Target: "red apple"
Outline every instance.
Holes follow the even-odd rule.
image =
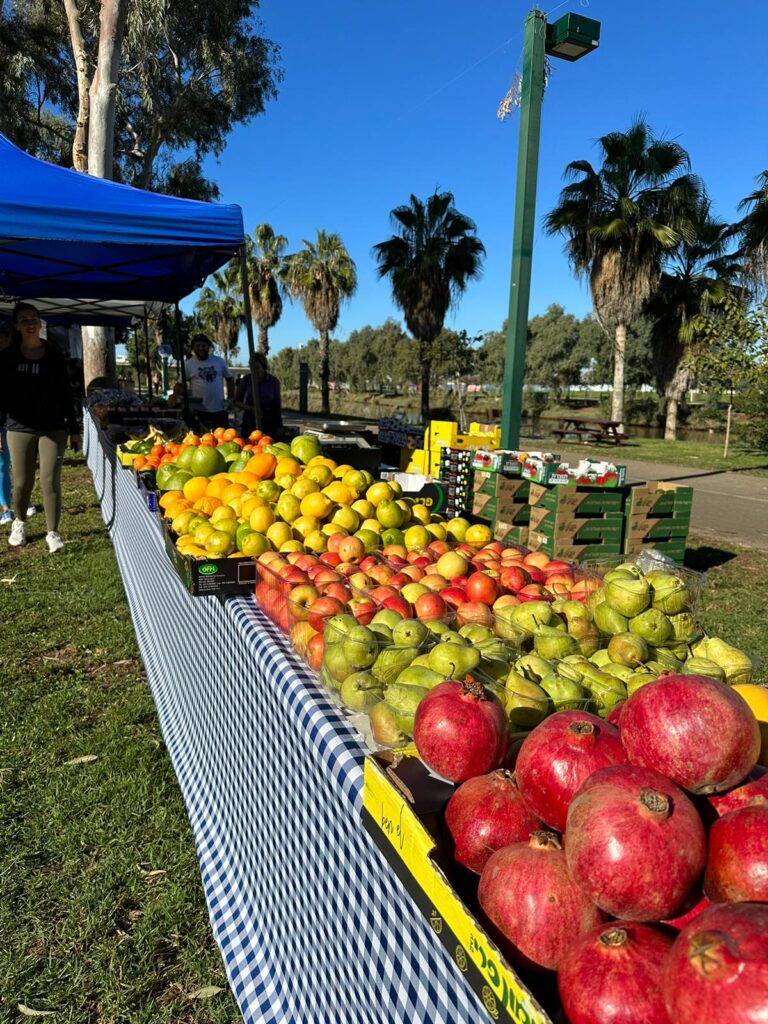
[[[349,609],[359,623],[363,625],[368,625],[378,610],[377,606],[371,598],[363,597],[353,597],[348,603]]]
[[[469,603],[480,602],[490,607],[500,595],[499,587],[495,580],[487,574],[483,572],[475,572],[468,579],[466,587],[466,593]]]
[[[468,576],[464,575],[460,575],[453,577],[450,581],[451,586],[460,588],[465,590],[468,579]]]
[[[395,589],[399,591],[402,587],[404,585],[408,583],[413,582],[411,578],[402,572],[398,572],[389,579],[387,586]]]
[[[457,607],[467,601],[466,592],[462,587],[450,586],[440,592],[440,595],[445,603],[453,607]]]
[[[421,595],[415,600],[414,607],[416,617],[423,620],[442,619],[446,617],[448,613],[448,607],[442,597],[438,593],[430,592]]]
[[[504,549],[504,545],[498,541],[491,541],[483,547],[482,551],[491,551],[498,555],[502,553]]]
[[[339,600],[342,604],[346,605],[351,596],[351,591],[348,585],[338,581],[330,583],[319,588],[320,591],[323,596],[331,597]]]
[[[563,572],[573,574],[573,564],[560,560],[552,560],[542,567],[544,572],[548,575],[551,573],[559,573]]]
[[[500,578],[501,585],[511,591],[516,593],[523,587],[531,583],[532,581],[528,571],[521,566],[515,565],[510,565],[503,569]]]
[[[319,588],[331,583],[342,581],[345,579],[337,570],[327,567],[322,569],[312,577],[312,581],[315,586]]]
[[[503,607],[519,605],[521,603],[518,597],[517,597],[512,594],[503,594],[494,602],[493,607],[494,612]]]
[[[393,610],[399,612],[403,618],[413,618],[413,606],[399,594],[387,596],[381,603],[386,610]]]
[[[394,574],[393,569],[383,563],[372,566],[368,571],[369,576],[380,584],[385,584],[391,579]]]
[[[366,555],[366,550],[362,541],[358,537],[348,536],[342,539],[338,546],[338,552],[343,561],[359,564]]]
[[[332,535],[328,539],[328,551],[332,553],[338,553],[338,548],[341,542],[347,535],[347,534],[341,531]]]
[[[336,571],[346,578],[348,578],[361,570],[358,564],[350,562],[342,562],[336,567]]]
[[[324,639],[322,634],[317,633],[308,640],[306,655],[308,666],[315,671],[319,672],[321,668],[324,654]]]
[[[383,585],[377,587],[370,591],[369,595],[375,602],[382,603],[385,598],[393,596],[400,596],[397,590],[391,586],[387,585]]]
[[[343,613],[347,607],[346,602],[343,602],[337,598],[329,595],[325,595],[318,598],[309,606],[308,613],[308,622],[317,632],[322,633],[326,619],[333,615]]]
[[[420,566],[416,564],[411,564],[403,567],[398,575],[401,574],[407,576],[413,582],[419,582],[425,574],[424,569]]]
[[[398,558],[402,561],[405,561],[407,553],[407,549],[403,545],[393,544],[383,546],[382,554],[385,558],[390,559]]]
[[[517,594],[520,601],[540,600],[553,601],[553,596],[540,584],[532,583],[520,589]]]
[[[317,564],[319,560],[316,555],[305,552],[297,552],[297,557],[294,564],[302,571],[307,572],[309,568]]]
[[[308,617],[308,607],[320,596],[319,592],[315,587],[308,584],[304,584],[293,588],[290,593],[289,598],[292,614],[295,620],[300,621],[305,621]]]
[[[423,585],[428,587],[431,591],[439,593],[448,586],[448,581],[442,576],[437,573],[430,573],[423,576],[420,581]]]
[[[434,564],[434,560],[431,557],[424,553],[422,553],[416,558],[415,558],[411,564],[419,567],[424,568],[433,564]]]
[[[293,565],[289,564],[278,569],[278,574],[283,582],[290,585],[291,587],[306,584],[310,581],[307,574]]]
[[[526,566],[535,566],[541,568],[549,563],[550,560],[548,555],[540,551],[532,552],[524,556],[523,561]]]
[[[328,550],[319,555],[320,562],[332,567],[339,565],[341,563],[341,559],[337,552]]]
[[[493,613],[488,605],[479,601],[468,601],[456,607],[456,618],[457,626],[461,626],[469,623],[477,623],[488,626],[491,626],[493,622]]]
[[[357,572],[348,577],[348,584],[359,591],[366,591],[375,582],[364,572]]]
[[[427,546],[427,550],[433,554],[437,558],[446,553],[450,548],[449,544],[445,541],[437,539],[431,542]]]

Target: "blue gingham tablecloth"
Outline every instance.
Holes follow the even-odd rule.
[[[212,928],[246,1024],[410,1024],[417,1021],[455,1024],[489,1019],[361,825],[362,769],[366,751],[355,732],[310,677],[286,655],[285,643],[251,597],[193,598],[185,590],[167,558],[159,529],[136,487],[133,474],[120,468],[109,443],[90,417],[86,416],[86,457],[117,556],[137,636],[164,735],[192,825]],[[168,622],[189,624],[185,634],[199,637],[194,647],[169,644]]]

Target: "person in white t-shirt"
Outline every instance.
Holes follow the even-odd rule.
[[[185,361],[185,368],[190,397],[198,409],[197,414],[201,428],[208,430],[228,426],[228,409],[234,394],[234,379],[224,359],[210,354],[211,342],[203,333],[193,336],[192,343],[193,355]]]

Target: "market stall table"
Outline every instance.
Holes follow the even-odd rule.
[[[418,1020],[449,1024],[489,1018],[361,826],[362,769],[366,751],[359,737],[308,674],[287,657],[284,639],[261,613],[252,597],[193,598],[186,592],[167,559],[158,526],[135,485],[133,473],[119,468],[113,447],[89,415],[85,415],[86,456],[121,571],[141,653],[156,704],[162,731],[186,804],[195,839],[212,928],[244,1020],[250,1024],[403,1024]]]

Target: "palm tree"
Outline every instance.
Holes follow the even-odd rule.
[[[741,238],[740,254],[745,262],[745,274],[758,291],[764,294],[768,284],[768,170],[764,170],[755,178],[758,188],[738,204],[740,209],[748,209],[748,213],[736,226]]]
[[[280,320],[283,308],[281,276],[284,262],[283,253],[289,242],[284,235],[276,235],[270,224],[263,223],[255,226],[253,239],[246,237],[246,249],[251,315],[258,328],[258,351],[266,355],[269,351],[268,331]],[[237,295],[241,295],[239,261],[232,261],[238,263],[233,286]]]
[[[566,236],[566,253],[577,275],[588,277],[596,317],[603,327],[609,322],[615,324],[612,420],[623,422],[624,367],[627,325],[639,316],[660,278],[662,253],[675,247],[683,237],[690,237],[689,212],[703,191],[699,180],[690,173],[690,158],[679,144],[654,138],[650,127],[639,118],[626,132],[611,132],[598,140],[604,165],[597,172],[588,161],[574,161],[567,166],[564,176],[575,180],[561,191],[557,206],[545,217],[545,229],[549,234],[561,233]]]
[[[693,376],[695,360],[706,347],[711,336],[710,323],[719,316],[719,307],[738,282],[742,271],[737,255],[727,251],[733,239],[733,230],[730,225],[711,216],[709,199],[702,196],[693,209],[691,221],[693,239],[681,238],[676,247],[666,255],[657,291],[648,311],[656,316],[653,331],[654,362],[657,380],[666,400],[665,440],[676,440],[678,408]]]
[[[457,210],[451,192],[436,192],[424,203],[412,194],[409,203],[391,210],[390,218],[398,233],[373,247],[379,277],[389,276],[394,303],[403,311],[407,327],[418,343],[421,369],[421,415],[425,424],[430,418],[429,388],[433,346],[443,327],[447,312],[463,293],[469,281],[480,276],[485,247],[475,234],[475,223]]]
[[[357,286],[356,266],[346,249],[339,235],[318,230],[316,243],[304,240],[302,249],[285,257],[280,279],[290,296],[301,301],[306,315],[319,335],[322,414],[330,414],[329,385],[329,350],[330,332],[334,330],[338,322],[341,303],[353,295]]]
[[[233,294],[234,288],[230,271],[231,263],[213,275],[215,288],[205,286],[201,291],[194,308],[198,321],[220,348],[227,363],[237,353],[240,330],[246,319],[241,301]]]

